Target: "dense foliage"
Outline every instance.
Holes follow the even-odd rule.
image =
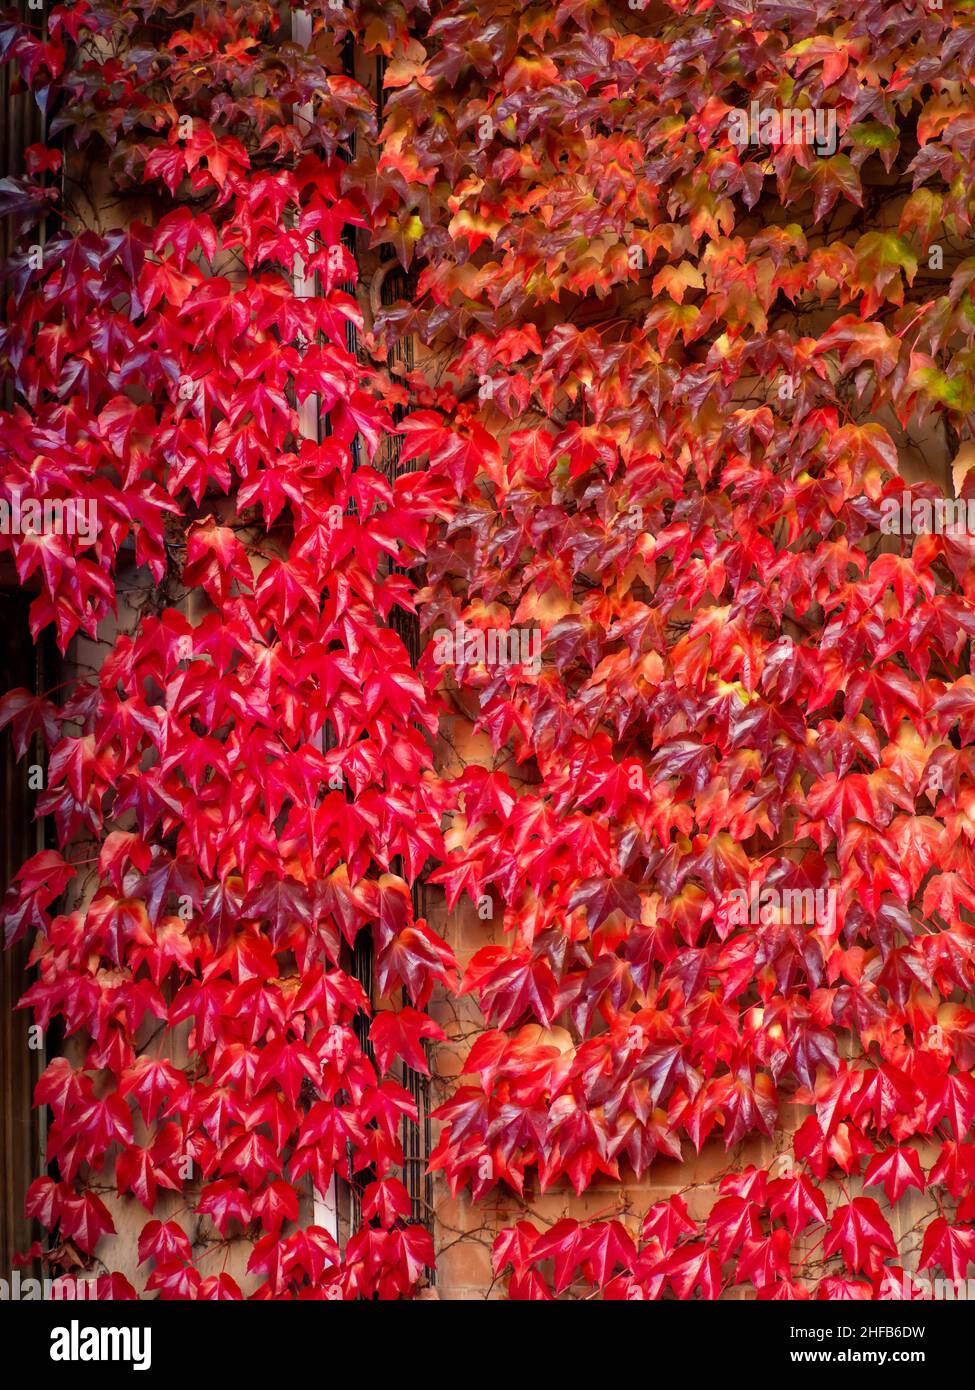
[[[265,0],[80,4],[28,27],[11,17],[1,43],[50,115],[50,141],[0,193],[24,235],[8,274],[2,361],[17,398],[4,417],[3,498],[85,498],[97,503],[98,534],[4,536],[34,600],[32,625],[111,644],[96,673],[48,699],[14,691],[1,708],[23,753],[38,732],[50,749],[40,811],[54,817],[60,844],[25,865],[7,905],[8,933],[35,932],[38,975],[24,1002],[84,1040],[82,1061],[55,1060],[40,1083],[58,1175],[34,1184],[30,1211],[58,1236],[50,1259],[89,1262],[113,1220],[98,1181],[153,1213],[167,1190],[202,1217],[193,1246],[175,1219],[145,1225],[146,1288],[172,1298],[240,1296],[221,1264],[222,1239],[246,1234],[263,1297],[397,1296],[414,1290],[434,1252],[396,1173],[413,1100],[397,1079],[401,1062],[425,1071],[431,994],[474,993],[488,1023],[445,1105],[432,1167],[479,1200],[495,1189],[626,1183],[717,1138],[732,1152],[707,1216],[676,1195],[627,1221],[516,1223],[494,1246],[512,1296],[712,1297],[737,1284],[769,1297],[883,1297],[903,1268],[963,1279],[975,1257],[975,864],[974,573],[971,535],[924,525],[945,490],[975,500],[974,259],[966,259],[975,186],[975,4],[879,0],[600,0],[313,4],[307,50]],[[496,911],[497,940],[465,964],[416,912],[411,889],[421,875]],[[334,1171],[362,1185],[362,1224],[343,1249],[298,1211],[309,1182],[324,1196]],[[446,716],[487,735],[494,760],[437,770],[434,737]],[[349,971],[349,950],[364,933],[374,941],[376,1011]],[[386,247],[413,280],[409,298],[381,309]],[[417,611],[427,640],[414,669],[396,615]],[[113,633],[120,583],[139,620]],[[328,423],[319,440],[301,426],[310,401]],[[357,260],[370,265],[371,292],[350,293]],[[740,1150],[765,1138],[764,1167]],[[377,57],[381,95],[362,84]]]

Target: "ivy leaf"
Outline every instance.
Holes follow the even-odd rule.
[[[399,1057],[416,1070],[425,1075],[429,1075],[429,1068],[422,1044],[425,1039],[444,1039],[444,1032],[433,1020],[414,1009],[408,1007],[397,1011],[390,1010],[377,1013],[371,1025],[369,1036],[375,1050],[378,1064],[382,1071],[388,1071],[393,1058]]]

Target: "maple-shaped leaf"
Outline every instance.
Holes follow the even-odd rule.
[[[226,1236],[231,1222],[236,1221],[243,1227],[251,1220],[253,1212],[252,1198],[248,1192],[232,1179],[221,1179],[208,1185],[201,1193],[196,1209],[199,1213],[211,1216],[222,1236]]]
[[[759,1291],[774,1285],[783,1280],[790,1280],[792,1273],[790,1258],[792,1242],[789,1232],[783,1228],[776,1228],[767,1235],[760,1233],[745,1240],[735,1267],[736,1282],[749,1282]]]
[[[6,929],[6,945],[10,945],[25,932],[28,915],[38,914],[58,897],[75,877],[76,870],[57,850],[44,850],[32,856],[23,864],[14,877],[14,883],[8,891],[4,904],[4,917]],[[37,915],[34,920],[38,926],[46,925],[42,916]]]
[[[543,1277],[537,1270],[531,1268],[523,1271],[514,1273],[509,1284],[509,1297],[514,1301],[553,1301],[555,1296]]]
[[[865,1185],[883,1185],[888,1201],[892,1204],[896,1203],[911,1185],[923,1193],[926,1184],[918,1153],[915,1149],[896,1145],[877,1154],[869,1162],[863,1178]]]
[[[156,1263],[146,1280],[145,1289],[149,1292],[158,1291],[162,1300],[194,1300],[198,1298],[202,1282],[202,1277],[197,1269],[191,1265],[178,1260],[164,1260]]]
[[[274,1235],[278,1234],[284,1222],[297,1222],[299,1214],[299,1204],[298,1195],[291,1184],[280,1179],[274,1179],[253,1196],[251,1205],[254,1216],[259,1219],[264,1230]]]
[[[0,700],[0,729],[11,723],[17,759],[24,758],[35,734],[41,732],[48,746],[53,745],[59,737],[60,727],[57,708],[50,700],[33,694],[22,687],[7,691]]]
[[[138,1299],[138,1294],[129,1280],[117,1270],[111,1273],[98,1276],[95,1287],[95,1295],[99,1301],[134,1301]]]
[[[461,985],[461,993],[477,990],[482,1008],[500,1027],[509,1027],[529,1011],[546,1026],[552,1022],[556,1012],[557,982],[549,962],[541,955],[525,950],[507,950],[501,947],[483,947],[471,960]]]
[[[116,1229],[110,1213],[104,1202],[93,1192],[85,1191],[64,1196],[60,1206],[60,1227],[62,1235],[71,1240],[87,1253],[93,1253],[101,1235],[108,1233],[113,1233]]]
[[[368,1220],[375,1219],[384,1227],[392,1227],[397,1219],[406,1219],[411,1215],[412,1203],[405,1187],[399,1179],[388,1177],[379,1182],[367,1185],[362,1195],[362,1209],[363,1217]]]
[[[655,1240],[659,1243],[664,1253],[670,1253],[683,1235],[693,1235],[697,1233],[697,1227],[689,1215],[687,1207],[682,1197],[675,1195],[663,1201],[654,1204],[647,1213],[642,1226],[641,1237],[644,1242]]]
[[[531,1263],[536,1265],[551,1258],[554,1266],[554,1288],[556,1293],[561,1293],[571,1284],[580,1260],[579,1250],[581,1229],[578,1221],[572,1218],[566,1218],[557,1222],[534,1241],[531,1256]]]
[[[495,1238],[492,1248],[492,1266],[496,1276],[500,1275],[507,1266],[511,1265],[517,1275],[524,1273],[532,1254],[539,1232],[530,1222],[523,1220],[510,1227],[504,1228]]]
[[[185,584],[192,586],[200,585],[217,606],[224,606],[233,582],[249,587],[253,582],[253,575],[245,548],[231,528],[217,525],[212,517],[207,517],[193,526],[188,532],[186,558],[183,576]]]
[[[155,1219],[148,1222],[142,1229],[138,1243],[138,1255],[140,1265],[150,1259],[160,1263],[176,1259],[190,1260],[193,1256],[188,1236],[176,1222],[164,1222]]]
[[[601,925],[612,912],[619,911],[626,917],[639,921],[641,912],[641,897],[635,885],[624,877],[617,876],[608,878],[594,878],[585,880],[574,889],[568,904],[570,912],[581,905],[586,907],[588,928],[592,932]]]
[[[705,1227],[706,1238],[714,1243],[721,1261],[726,1260],[731,1253],[750,1240],[754,1241],[763,1234],[758,1218],[759,1209],[755,1203],[742,1196],[729,1195],[720,1198],[711,1209]]]
[[[824,1254],[841,1253],[850,1272],[862,1270],[872,1276],[886,1255],[897,1255],[897,1248],[891,1230],[876,1202],[872,1198],[855,1197],[849,1203],[838,1206],[832,1216],[823,1244]]]
[[[262,1049],[259,1062],[254,1073],[254,1086],[259,1089],[271,1082],[276,1083],[293,1106],[305,1079],[315,1084],[321,1080],[321,1064],[307,1045],[299,1041],[289,1042],[279,1038]]]
[[[400,1058],[416,1070],[425,1075],[429,1075],[429,1068],[423,1046],[423,1040],[430,1039],[441,1041],[445,1039],[445,1033],[435,1021],[412,1008],[407,1007],[397,1011],[390,1010],[377,1013],[371,1025],[369,1034],[380,1070],[388,1071],[394,1058]]]
[[[597,1287],[604,1288],[616,1270],[632,1271],[637,1262],[637,1250],[631,1235],[620,1221],[595,1222],[583,1229],[578,1243],[577,1250],[587,1279]]]
[[[25,1214],[48,1228],[53,1228],[58,1222],[65,1200],[71,1196],[71,1189],[64,1184],[57,1183],[54,1179],[45,1176],[34,1180],[29,1186],[25,1200]]]
[[[923,1269],[938,1265],[955,1284],[966,1279],[969,1265],[975,1262],[975,1229],[969,1226],[958,1226],[950,1224],[944,1217],[937,1217],[929,1223],[924,1232],[919,1268]]]
[[[124,1097],[134,1095],[144,1120],[149,1123],[155,1118],[161,1105],[172,1097],[182,1097],[188,1089],[185,1074],[166,1060],[144,1056],[139,1058],[133,1066],[121,1074],[119,1081],[119,1096]]]
[[[456,965],[454,956],[448,945],[421,918],[411,926],[407,925],[381,950],[377,958],[377,967],[380,993],[387,994],[392,986],[399,983],[404,984],[415,1007],[424,1008],[428,1001],[436,982],[448,984],[456,983]]]
[[[720,1260],[716,1252],[697,1242],[680,1246],[659,1265],[659,1272],[665,1275],[678,1299],[688,1300],[696,1289],[700,1290],[700,1297],[706,1300],[716,1299],[720,1293],[722,1285]]]
[[[196,1294],[197,1299],[201,1301],[241,1301],[244,1297],[240,1287],[230,1274],[224,1270],[217,1274],[208,1276],[201,1281]]]
[[[814,1185],[807,1174],[799,1172],[769,1182],[768,1193],[769,1210],[773,1217],[783,1218],[790,1234],[794,1239],[813,1222],[825,1222],[827,1215],[827,1201],[822,1191]]]
[[[119,1193],[131,1192],[150,1213],[154,1208],[161,1175],[165,1186],[174,1186],[157,1167],[150,1150],[131,1144],[120,1152],[116,1164],[116,1185]]]

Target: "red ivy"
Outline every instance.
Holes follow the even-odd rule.
[[[137,211],[118,231],[79,222],[56,150],[39,149],[0,193],[24,235],[10,267],[3,358],[17,401],[4,418],[3,499],[79,499],[97,508],[96,535],[6,535],[21,581],[36,588],[31,626],[108,637],[119,584],[143,596],[140,621],[61,702],[14,691],[1,706],[22,754],[36,733],[50,749],[40,813],[54,816],[60,845],[25,865],[7,903],[8,934],[35,931],[38,978],[23,1002],[85,1040],[83,1065],[56,1060],[40,1082],[59,1176],[33,1185],[30,1212],[85,1261],[113,1223],[96,1175],[154,1213],[159,1191],[179,1192],[222,1238],[247,1231],[262,1297],[399,1296],[412,1292],[434,1252],[395,1174],[414,1101],[390,1073],[425,1066],[432,990],[474,993],[488,1022],[445,1106],[434,1163],[455,1190],[622,1182],[719,1135],[733,1155],[707,1213],[675,1196],[647,1212],[639,1242],[623,1220],[504,1230],[494,1253],[516,1299],[601,1288],[607,1297],[715,1297],[737,1283],[765,1297],[885,1297],[906,1269],[964,1279],[975,1256],[975,965],[973,540],[925,524],[941,494],[901,476],[914,429],[943,437],[957,495],[975,503],[971,226],[975,25],[960,0],[937,9],[882,0],[677,0],[311,5],[312,49],[288,42],[270,3],[80,4],[55,8],[41,33],[10,21],[2,45],[52,115],[69,171],[90,160]],[[238,1297],[240,1290],[175,1220],[149,1220],[138,1250],[161,1297]],[[477,950],[459,981],[450,949],[414,911],[411,890],[426,867],[448,897],[498,905],[505,943]],[[299,1210],[309,1182],[324,1195],[335,1171],[363,1181],[361,1226],[342,1251]],[[349,228],[415,276],[409,303],[353,296]],[[438,776],[431,747],[444,712],[467,720],[491,742],[493,765]],[[736,141],[736,118],[767,111],[829,116],[822,147],[766,129]],[[369,998],[342,965],[361,933],[372,934],[380,1008],[362,1045]],[[342,60],[348,50],[385,60],[382,110]],[[738,1143],[762,1135],[782,1152],[763,1169],[741,1162]],[[414,670],[400,632],[416,609],[429,640]],[[328,421],[321,443],[301,436],[309,397]],[[186,1065],[168,1059],[167,1030],[189,1028]],[[899,1246],[888,1216],[901,1201],[917,1214]],[[31,252],[39,216],[54,222],[39,268]],[[425,349],[419,369],[401,365],[408,336]]]

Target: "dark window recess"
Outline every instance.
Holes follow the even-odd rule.
[[[49,1057],[60,1049],[60,1035],[53,1021],[39,1047],[32,1047],[30,1012],[14,1008],[30,982],[28,960],[34,933],[30,933],[0,954],[0,1244],[0,1276],[9,1277],[14,1254],[24,1252],[42,1233],[24,1214],[24,1200],[29,1183],[42,1174],[46,1113],[32,1110],[34,1086]],[[25,860],[45,846],[45,823],[34,821],[35,792],[29,788],[28,769],[31,764],[45,765],[45,753],[39,735],[26,758],[18,762],[9,730],[0,735],[3,786],[0,832],[2,839],[4,892]],[[37,693],[49,687],[54,667],[47,643],[32,644],[28,623],[30,595],[13,588],[0,588],[0,667],[3,673],[3,689],[22,687]]]
[[[432,1179],[427,1168],[431,1145],[431,1118],[430,1079],[408,1066],[400,1065],[400,1082],[416,1101],[419,1121],[403,1120],[401,1138],[404,1156],[402,1177],[411,1201],[411,1219],[432,1229]],[[358,933],[348,972],[361,983],[371,1003],[374,966],[374,951],[371,931],[363,930]],[[351,1229],[356,1230],[361,1224],[361,1191],[377,1176],[371,1168],[356,1174],[350,1185]],[[360,1045],[371,1062],[375,1060],[369,1037],[370,1018],[360,1014],[355,1021],[354,1030]],[[425,885],[418,881],[413,888],[414,916],[424,916]],[[395,860],[391,866],[392,872],[402,874],[402,864]],[[434,1271],[428,1271],[428,1277],[434,1283]]]
[[[25,1252],[42,1231],[24,1216],[24,1198],[30,1182],[42,1173],[46,1115],[32,1112],[33,1089],[48,1056],[60,1049],[54,1022],[47,1030],[42,1051],[28,1047],[30,1018],[26,1011],[15,1011],[15,1005],[28,986],[29,936],[6,951],[0,934],[0,1277],[9,1278],[14,1253]],[[19,686],[38,692],[54,683],[50,673],[56,668],[46,642],[35,648],[29,635],[28,610],[32,595],[22,593],[8,552],[0,557],[0,693]],[[40,747],[18,763],[9,731],[0,735],[0,761],[3,781],[0,826],[3,859],[1,891],[5,892],[13,876],[29,856],[44,847],[44,827],[33,820],[35,794],[28,786],[27,765],[45,761]],[[25,172],[24,150],[44,139],[44,118],[33,95],[25,88],[14,63],[0,65],[0,178],[19,177]],[[5,262],[16,246],[15,218],[0,218],[0,262]],[[13,0],[5,9],[36,28],[38,11],[29,9],[28,0]],[[0,380],[0,406],[9,409],[15,398],[9,369]],[[0,292],[0,321],[6,321],[6,291]]]
[[[431,1099],[430,1078],[405,1065],[401,1067],[401,1082],[417,1103],[418,1123],[403,1120],[402,1139],[404,1153],[403,1182],[410,1196],[412,1220],[433,1228],[432,1180],[426,1169],[431,1149]],[[413,279],[397,265],[389,265],[395,254],[391,246],[380,249],[380,301],[383,307],[413,296]],[[359,980],[372,1003],[374,951],[370,932],[359,932],[352,955],[350,974]],[[401,638],[413,665],[420,655],[420,628],[415,616],[394,608],[389,623]],[[399,437],[385,437],[374,465],[392,479],[400,473],[415,470],[417,463],[401,465]],[[361,1223],[361,1191],[376,1175],[367,1169],[351,1185],[351,1229],[356,1230]],[[360,1016],[354,1027],[361,1046],[371,1061],[374,1057],[368,1037],[370,1019]],[[411,340],[407,339],[393,347],[394,360],[402,361],[408,371],[414,366]],[[412,885],[414,916],[425,916],[425,885],[422,879]],[[346,73],[355,77],[355,50],[349,40],[343,54]],[[383,61],[378,60],[376,74],[376,92],[381,120],[383,93]],[[352,226],[346,228],[342,238],[354,256],[357,252],[356,231]],[[355,326],[347,324],[348,346],[351,353],[359,351]],[[358,436],[352,446],[354,468],[359,462]],[[402,875],[403,865],[394,860],[391,871]],[[397,406],[393,414],[397,423],[405,412]],[[398,566],[390,565],[392,572],[406,573]],[[347,157],[355,158],[354,140]],[[342,286],[354,296],[355,286]],[[436,1272],[427,1272],[432,1283]]]
[[[373,975],[374,951],[371,931],[363,928],[356,935],[348,973],[359,981],[371,1006],[373,999]],[[350,1229],[354,1232],[362,1225],[362,1211],[361,1196],[365,1187],[376,1178],[375,1170],[370,1167],[353,1174],[351,1163],[353,1149],[349,1146],[349,1169]],[[370,1017],[359,1012],[354,1021],[353,1028],[359,1044],[370,1062],[374,1062],[374,1052],[369,1037]]]
[[[429,1078],[402,1065],[399,1080],[417,1102],[418,1125],[404,1119],[402,1139],[404,1152],[403,1180],[411,1199],[411,1217],[432,1230],[432,1181],[426,1170],[431,1147],[430,1096]],[[352,952],[343,951],[342,967],[361,983],[369,1001],[373,1005],[374,947],[371,931],[359,931]],[[352,1174],[352,1151],[350,1145],[348,1170],[339,1205],[347,1212],[349,1228],[353,1232],[362,1225],[361,1192],[377,1176],[372,1168]],[[380,251],[381,303],[386,306],[412,293],[412,278],[388,263],[395,254],[389,246]],[[420,648],[418,624],[414,616],[394,610],[390,624],[402,639],[413,665],[418,660]],[[391,479],[400,471],[413,471],[417,464],[399,465],[399,439],[386,437],[373,464]],[[371,1018],[361,1014],[354,1022],[354,1032],[367,1058],[375,1060],[369,1037]],[[356,76],[355,47],[350,35],[343,48],[343,66],[347,75]],[[413,366],[412,344],[407,340],[394,346],[394,358],[403,361],[409,371]],[[358,251],[356,228],[350,225],[343,229],[342,241],[355,258]],[[421,904],[426,891],[422,882],[413,885],[414,915],[425,916]],[[358,335],[352,322],[346,324],[347,347],[351,354],[358,355]],[[329,437],[332,428],[327,415],[318,419],[318,438]],[[358,435],[350,443],[354,470],[360,463],[360,443]],[[334,730],[326,724],[323,748],[327,752],[335,746]],[[348,149],[340,150],[340,156],[350,162],[356,156],[355,135],[351,137]],[[377,68],[377,96],[382,116],[382,62]],[[355,298],[356,285],[349,283],[340,287]],[[402,863],[393,861],[391,872],[402,874]],[[405,412],[397,407],[393,415],[398,421]],[[348,513],[355,515],[355,502],[349,502]],[[405,572],[392,565],[393,572]]]
[[[417,1104],[418,1120],[416,1126],[408,1120],[403,1121],[404,1182],[411,1199],[412,1219],[433,1231],[433,1192],[432,1177],[428,1170],[428,1163],[431,1150],[431,1111],[430,1078],[407,1066],[403,1066],[403,1085],[413,1096]],[[413,886],[414,916],[426,918],[426,884],[419,880]],[[432,1285],[437,1281],[435,1268],[428,1271],[428,1278]],[[424,1051],[429,1050],[424,1042]]]
[[[431,1147],[431,1103],[430,1078],[404,1065],[403,1084],[417,1102],[418,1124],[404,1120],[402,1137],[404,1152],[403,1180],[410,1196],[413,1220],[433,1229],[432,1180],[427,1168]],[[391,247],[382,247],[380,303],[388,307],[398,300],[411,300],[414,292],[413,277],[404,273],[398,262],[391,266],[395,253]],[[401,637],[412,665],[418,664],[421,648],[419,625],[416,615],[393,608],[390,619],[391,626]],[[395,435],[384,440],[384,469],[391,479],[403,472],[414,471],[417,463],[400,463],[400,438]],[[423,872],[412,887],[414,916],[426,918],[426,883]],[[414,366],[412,342],[408,338],[394,347],[393,356],[410,372]],[[398,423],[405,411],[396,406],[393,419]],[[399,566],[391,565],[392,572],[408,573]],[[382,94],[382,73],[380,69],[377,87]],[[435,1282],[435,1270],[428,1273],[431,1282]],[[402,867],[398,865],[393,870],[402,873]]]

